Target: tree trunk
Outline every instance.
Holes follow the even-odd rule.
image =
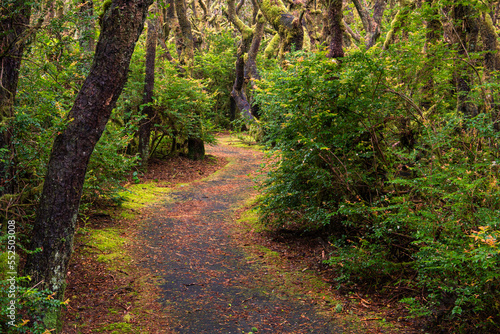
[[[40,202],[33,228],[31,249],[41,251],[28,255],[24,274],[30,274],[35,283],[42,282],[39,286],[56,292],[56,297],[63,299],[68,261],[72,252],[75,227],[86,170],[92,151],[103,132],[111,113],[127,79],[129,64],[136,42],[143,28],[148,8],[153,0],[114,0],[103,16],[102,28],[91,69],[68,115],[69,123],[64,131],[56,137],[51,153]],[[45,319],[54,324],[54,315],[45,315]]]
[[[498,71],[500,70],[500,50],[499,37],[493,24],[493,22],[489,13],[483,12],[479,18],[480,20],[480,32],[484,47],[485,51],[487,51],[484,58],[484,63],[485,67],[489,72]]]
[[[469,6],[458,4],[453,7],[454,23],[455,27],[454,31],[456,35],[454,41],[458,50],[458,55],[470,62],[474,62],[470,58],[470,53],[476,51],[479,30],[475,16],[474,10]],[[455,78],[458,97],[457,106],[457,110],[462,113],[467,117],[475,117],[478,113],[478,109],[476,105],[468,101],[472,83],[472,74],[466,64],[460,61],[456,66]]]
[[[342,25],[343,15],[342,8],[343,0],[333,0],[329,2],[327,10],[327,23],[330,37],[329,50],[327,57],[332,58],[337,58],[344,57],[343,44],[343,30]]]
[[[150,137],[154,116],[154,111],[152,106],[155,75],[154,76],[155,69],[156,47],[157,36],[155,24],[151,21],[148,21],[148,27],[146,45],[145,76],[145,82],[143,98],[143,104],[150,104],[143,107],[142,114],[146,117],[141,120],[139,127],[139,152],[141,159],[142,168],[147,168],[147,166],[149,155]]]
[[[187,18],[186,8],[184,0],[174,0],[175,7],[177,15],[179,25],[182,37],[180,55],[180,64],[186,64],[188,68],[188,72],[191,73],[192,63],[194,59],[194,41],[190,22]]]
[[[7,10],[2,6],[0,10],[0,78],[1,82],[0,93],[0,150],[5,149],[6,154],[0,152],[0,195],[15,192],[16,184],[14,177],[15,173],[14,163],[14,149],[11,138],[12,134],[12,130],[9,126],[9,119],[14,118],[14,104],[22,58],[25,44],[24,34],[28,27],[31,14],[31,6],[25,1],[21,0],[13,2],[11,7]],[[3,125],[7,128],[2,129]]]
[[[188,158],[192,160],[200,160],[204,159],[205,153],[205,149],[203,140],[198,138],[188,138]]]
[[[282,57],[284,53],[290,51],[293,45],[295,50],[301,50],[303,45],[304,33],[302,25],[298,17],[296,17],[289,13],[281,0],[257,0],[260,10],[266,19],[279,34],[280,38],[280,57]]]
[[[235,104],[243,115],[249,119],[255,118],[252,112],[252,107],[245,93],[246,82],[250,80],[253,74],[257,74],[257,70],[255,60],[261,41],[265,22],[263,17],[260,17],[258,21],[255,30],[249,27],[237,16],[235,8],[235,0],[228,0],[228,7],[227,14],[229,19],[235,26],[241,34],[241,40],[238,48],[236,65],[235,70],[235,82],[231,94],[231,102]],[[248,61],[245,63],[245,54],[248,54]]]

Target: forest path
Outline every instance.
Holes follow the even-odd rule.
[[[282,297],[271,288],[261,286],[260,279],[267,273],[247,259],[242,248],[231,238],[231,223],[235,218],[235,212],[256,194],[252,177],[263,160],[263,153],[250,149],[220,144],[207,150],[208,154],[226,158],[230,161],[223,169],[200,181],[178,187],[169,195],[169,199],[153,209],[142,233],[148,244],[145,266],[161,278],[161,301],[173,326],[172,330],[178,333],[212,333],[235,334],[248,333],[257,329],[259,333],[344,333],[342,326],[333,323],[315,309],[313,302],[303,298]]]

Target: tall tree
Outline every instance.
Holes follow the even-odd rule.
[[[0,195],[4,193],[11,193],[15,192],[15,183],[14,176],[15,172],[13,164],[14,154],[14,149],[11,141],[12,133],[12,129],[7,125],[9,120],[14,116],[14,104],[17,88],[22,57],[25,45],[25,32],[27,31],[31,14],[31,2],[23,0],[15,0],[17,1],[2,2],[0,9],[0,120]],[[8,156],[3,156],[6,152]]]
[[[157,41],[156,23],[152,19],[148,21],[148,26],[146,44],[145,76],[145,81],[143,97],[143,104],[144,106],[142,112],[144,116],[140,123],[139,132],[139,153],[141,157],[141,161],[143,168],[147,168],[149,153],[150,137],[154,115],[154,111],[152,106],[155,75],[154,76],[155,68],[156,49]]]
[[[68,261],[72,252],[75,228],[82,190],[88,163],[95,146],[104,131],[107,122],[126,81],[130,60],[137,40],[143,28],[148,8],[154,0],[113,0],[103,15],[100,35],[91,69],[67,117],[69,122],[65,130],[56,137],[51,153],[41,198],[34,225],[31,246],[32,250],[40,250],[28,256],[24,273],[31,275],[34,281],[55,292],[57,297],[63,298]]]

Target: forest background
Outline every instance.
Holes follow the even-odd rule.
[[[120,182],[131,173],[142,173],[149,158],[184,154],[195,160],[204,158],[204,145],[214,143],[214,132],[224,130],[247,131],[265,145],[271,157],[259,204],[261,219],[269,228],[303,233],[313,231],[326,234],[335,250],[325,262],[337,269],[339,286],[365,284],[382,291],[389,286],[404,287],[408,293],[399,300],[408,306],[410,316],[425,318],[431,328],[453,332],[487,332],[498,329],[500,318],[499,144],[500,116],[498,71],[500,67],[499,24],[500,2],[471,0],[277,1],[264,0],[190,1],[2,1],[1,13],[0,58],[2,65],[0,95],[0,208],[2,216],[2,272],[8,271],[8,220],[17,222],[17,240],[20,292],[19,311],[33,321],[17,328],[21,331],[43,332],[46,309],[60,308],[77,217],[99,202],[120,202]],[[7,306],[8,283],[3,281],[0,302]],[[3,327],[7,314],[3,306],[0,315]],[[145,21],[147,33],[140,34]]]

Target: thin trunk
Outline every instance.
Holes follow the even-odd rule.
[[[31,14],[31,6],[25,1],[13,1],[8,11],[2,6],[0,13],[0,81],[1,85],[0,90],[0,150],[8,153],[0,153],[0,195],[7,193],[13,193],[16,191],[15,168],[14,160],[15,152],[12,140],[13,129],[9,125],[9,119],[14,118],[14,104],[17,88],[22,57],[25,45],[25,37],[24,35],[28,28]]]
[[[430,9],[430,17],[426,18],[427,26],[426,39],[424,49],[426,60],[421,76],[425,83],[422,89],[422,101],[421,106],[425,109],[431,108],[434,98],[433,99],[434,92],[434,80],[433,76],[435,52],[432,49],[437,42],[440,36],[442,36],[442,27],[441,22],[439,19],[439,5],[436,0],[425,0]]]
[[[149,157],[150,137],[152,127],[154,118],[154,111],[152,106],[155,75],[154,76],[155,69],[156,47],[157,36],[155,23],[151,21],[148,21],[148,25],[146,45],[145,74],[145,81],[143,97],[143,106],[142,113],[144,116],[139,125],[139,154],[141,158],[141,163],[143,168],[147,168],[148,161]]]
[[[236,11],[236,15],[238,15],[240,11],[244,4],[245,0],[240,0],[237,5],[235,11]]]
[[[366,39],[366,48],[368,49],[374,46],[381,33],[381,24],[383,16],[386,6],[386,0],[377,0],[374,5],[373,12],[374,12],[373,17],[370,21],[370,24],[367,38]]]
[[[473,10],[470,6],[460,5],[453,6],[453,14],[455,26],[454,30],[455,34],[455,42],[458,49],[458,55],[471,62],[470,54],[476,50],[479,31]],[[455,78],[458,97],[457,102],[457,110],[468,117],[475,117],[478,113],[478,109],[475,104],[468,102],[470,91],[471,93],[472,75],[466,63],[460,62],[456,66],[456,71]]]
[[[394,43],[396,33],[403,27],[406,20],[407,16],[411,9],[412,4],[407,4],[405,0],[400,0],[400,8],[391,23],[391,27],[386,36],[383,46],[383,50],[387,50],[390,46],[390,45]]]
[[[88,52],[93,52],[95,47],[95,25],[93,4],[93,0],[82,0],[82,3],[80,7],[80,34],[79,41],[80,47],[84,50]]]
[[[103,16],[102,27],[91,69],[67,117],[70,121],[67,127],[55,139],[49,161],[41,198],[33,229],[31,249],[40,251],[29,254],[26,262],[25,273],[31,275],[33,282],[40,283],[39,287],[50,289],[56,293],[56,298],[62,299],[64,294],[68,261],[72,252],[74,235],[80,200],[88,162],[96,144],[103,132],[113,109],[126,81],[131,57],[137,40],[143,28],[148,8],[153,0],[114,0]],[[46,321],[55,320],[54,314],[44,314]]]

